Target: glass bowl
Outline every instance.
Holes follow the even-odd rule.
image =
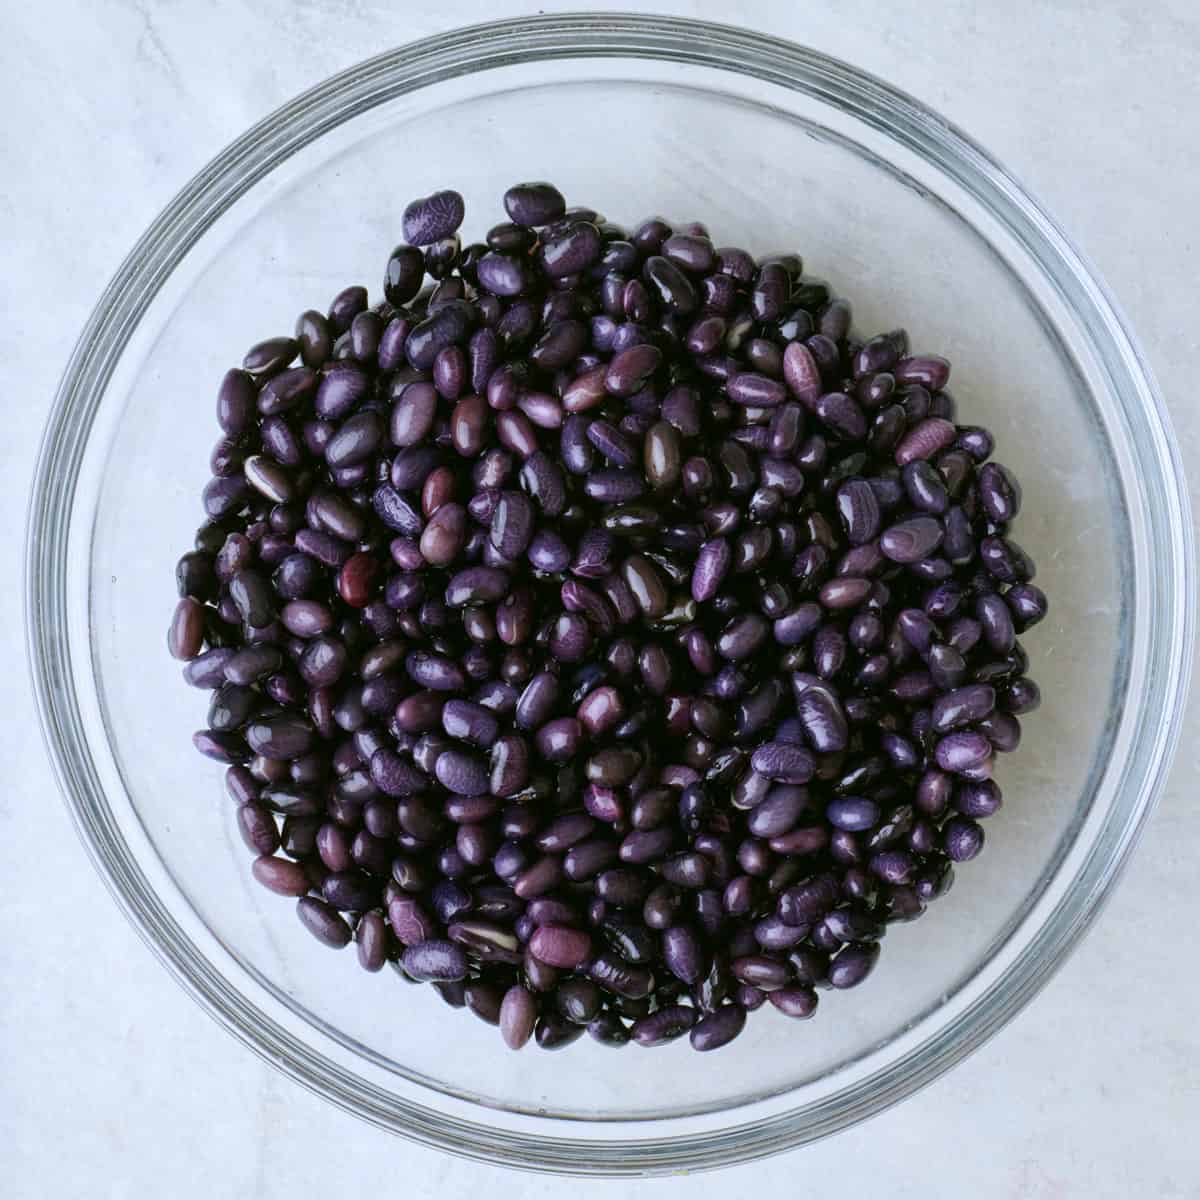
[[[894,1103],[960,1060],[1026,1003],[1081,936],[1126,858],[1161,785],[1176,735],[1192,638],[1193,567],[1181,468],[1151,376],[1103,285],[1036,202],[981,149],[931,111],[882,82],[808,49],[732,29],[665,17],[575,15],[497,22],[405,46],[336,76],[258,124],[206,167],[150,227],[102,297],[70,361],[48,424],[32,499],[28,548],[29,643],[40,711],[60,781],[87,847],[121,906],[183,986],[245,1044],[300,1082],[379,1126],[462,1155],[549,1171],[621,1175],[693,1169],[755,1158],[828,1134]],[[190,545],[215,428],[212,399],[224,368],[260,337],[289,332],[300,309],[323,306],[348,281],[377,287],[407,199],[449,185],[466,195],[468,236],[499,220],[501,192],[514,180],[545,177],[624,224],[656,211],[709,223],[717,239],[761,252],[792,247],[854,303],[860,330],[907,326],[916,346],[949,355],[962,415],[995,431],[999,458],[1019,472],[1026,498],[1016,535],[1037,560],[1052,616],[1026,640],[1046,701],[1001,775],[1007,806],[988,826],[988,849],[919,923],[893,928],[877,972],[856,992],[829,995],[812,1023],[759,1012],[740,1041],[713,1057],[681,1045],[615,1053],[586,1039],[562,1054],[506,1052],[494,1029],[444,1008],[434,992],[359,971],[351,954],[333,956],[298,926],[292,904],[253,887],[218,767],[194,756],[188,736],[203,723],[206,698],[186,688],[163,646],[176,556]]]

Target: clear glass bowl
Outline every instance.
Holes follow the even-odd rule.
[[[928,109],[876,79],[801,47],[734,30],[675,19],[583,15],[514,20],[457,32],[392,51],[333,78],[260,123],[206,167],[145,233],[101,299],[71,359],[48,425],[30,514],[29,643],[41,714],[61,783],[88,849],[122,907],[179,981],[237,1037],[299,1082],[382,1127],[463,1155],[550,1171],[615,1175],[692,1169],[754,1158],[825,1135],[899,1100],[977,1047],[1033,995],[1082,934],[1126,857],[1161,785],[1176,734],[1192,638],[1193,565],[1180,464],[1149,372],[1103,285],[1036,202],[980,148]],[[1026,498],[1017,536],[1037,560],[1052,614],[1027,642],[1046,700],[1002,774],[1007,806],[988,826],[988,848],[922,921],[893,929],[875,976],[857,992],[828,995],[812,1023],[760,1012],[737,1043],[713,1058],[681,1046],[614,1053],[585,1039],[563,1054],[505,1052],[494,1030],[444,1007],[430,989],[407,988],[320,947],[297,923],[291,904],[254,887],[217,767],[194,756],[188,735],[202,725],[206,698],[185,688],[163,647],[176,556],[189,546],[215,426],[212,399],[223,368],[258,338],[290,331],[298,310],[322,306],[347,281],[378,282],[407,198],[452,185],[467,197],[467,235],[496,221],[509,182],[543,176],[622,223],[656,211],[709,223],[718,239],[763,251],[792,247],[854,303],[861,330],[907,325],[916,346],[948,354],[962,414],[996,431],[999,457],[1019,472]]]

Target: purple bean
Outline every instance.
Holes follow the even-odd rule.
[[[462,222],[464,214],[463,196],[453,190],[443,190],[413,201],[404,210],[402,224],[405,240],[415,246],[427,246],[454,233]]]
[[[248,431],[254,421],[256,394],[252,378],[246,371],[231,369],[226,374],[220,386],[217,399],[217,419],[223,431],[231,437],[239,437]]]
[[[203,648],[204,634],[204,608],[201,603],[189,596],[178,601],[168,633],[168,650],[175,659],[186,661],[198,658]]]
[[[807,1019],[814,1015],[818,1002],[817,994],[811,987],[790,985],[771,992],[766,996],[773,1006],[784,1015],[796,1019]]]
[[[551,966],[569,970],[577,968],[588,960],[591,952],[591,939],[586,932],[563,925],[546,924],[538,926],[530,940],[529,949],[537,958]]]
[[[737,404],[749,407],[773,409],[785,403],[788,393],[782,383],[765,375],[749,372],[745,372],[736,375],[727,382],[726,393],[730,400]]]
[[[630,1038],[640,1045],[648,1047],[665,1044],[682,1036],[690,1030],[695,1023],[698,1015],[693,1007],[676,1004],[666,1006],[649,1015],[634,1022],[630,1030]]]
[[[768,743],[758,748],[752,756],[751,763],[757,773],[771,779],[786,783],[803,784],[811,778],[815,767],[813,756],[803,748],[776,741]]]
[[[848,944],[830,963],[828,974],[830,984],[836,989],[846,989],[856,986],[862,982],[874,967],[879,955],[879,944],[874,942]]]
[[[327,903],[306,895],[297,901],[297,913],[302,923],[317,939],[325,945],[335,949],[343,948],[350,942],[352,935],[349,927],[337,911]]]
[[[992,756],[992,745],[983,734],[975,732],[959,732],[950,734],[938,740],[935,750],[935,757],[938,764],[943,770],[956,774],[964,774],[982,765]]]
[[[537,1000],[532,992],[519,984],[514,984],[505,993],[500,1007],[499,1022],[501,1034],[508,1049],[520,1050],[532,1037],[537,1017]]]
[[[693,1050],[704,1052],[717,1049],[731,1041],[741,1033],[746,1021],[746,1011],[741,1005],[729,1004],[720,1007],[700,1019],[692,1028],[689,1036]]]
[[[309,890],[309,880],[302,865],[284,859],[263,855],[252,862],[252,875],[263,886],[279,895],[299,897],[305,895]]]
[[[370,912],[363,915],[356,928],[354,934],[359,962],[363,969],[372,972],[380,971],[387,959],[389,941],[386,922],[379,912]]]
[[[428,939],[408,947],[403,954],[401,961],[406,973],[416,980],[446,982],[464,979],[467,974],[467,960],[462,948],[450,941],[435,939]]]
[[[624,962],[619,956],[603,953],[591,959],[586,968],[588,977],[605,991],[630,1000],[639,1000],[649,995],[654,985],[654,975],[646,968]]]
[[[996,691],[991,686],[983,684],[973,684],[944,693],[937,698],[931,708],[932,728],[938,732],[944,732],[980,721],[994,710],[996,705]]]
[[[586,1026],[600,1042],[657,1044],[689,1032],[699,1050],[724,1044],[767,999],[788,1016],[812,1016],[816,985],[853,986],[873,967],[884,922],[915,918],[983,844],[978,821],[1000,808],[994,755],[1014,749],[1040,695],[1017,637],[1047,613],[1031,560],[1009,535],[1022,495],[985,429],[957,425],[945,359],[911,352],[903,329],[863,339],[851,334],[851,308],[788,253],[760,260],[712,242],[704,226],[647,221],[630,235],[539,182],[515,185],[504,197],[510,220],[463,249],[461,196],[445,190],[408,205],[377,307],[357,285],[297,320],[296,337],[260,342],[220,384],[206,524],[176,569],[180,600],[167,639],[190,684],[214,691],[197,748],[232,767],[228,781],[260,881],[300,900],[301,918],[322,941],[345,945],[352,911],[360,963],[374,972],[403,944],[402,968],[522,1044],[567,1045]]]

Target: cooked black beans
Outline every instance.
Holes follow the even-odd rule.
[[[354,945],[366,971],[387,963],[498,1028],[507,1046],[565,1047],[586,1031],[604,1045],[661,1045],[684,1036],[701,1052],[727,1044],[765,1002],[788,1018],[813,1016],[819,987],[856,987],[873,969],[887,924],[916,917],[984,847],[983,821],[1002,807],[994,756],[1015,750],[1040,697],[1018,637],[1047,614],[1029,555],[1009,536],[1022,491],[984,429],[956,424],[946,359],[912,352],[901,329],[861,341],[851,331],[851,309],[789,254],[762,259],[712,242],[703,227],[650,219],[628,234],[590,209],[569,209],[553,184],[528,181],[504,194],[507,220],[464,249],[462,196],[447,189],[408,204],[376,307],[359,285],[300,315],[294,336],[262,340],[220,382],[204,526],[178,564],[168,647],[190,684],[213,692],[197,749],[228,766],[227,785],[258,882],[296,900],[301,922],[327,947]]]

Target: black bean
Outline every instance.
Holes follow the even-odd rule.
[[[462,948],[450,941],[431,939],[408,946],[401,959],[405,972],[416,980],[445,982],[464,979],[467,974],[467,958]]]
[[[838,510],[850,542],[857,546],[870,541],[878,534],[880,523],[880,512],[875,493],[867,480],[854,478],[843,483],[837,493]]]
[[[586,969],[589,978],[605,991],[630,1000],[638,1000],[650,995],[654,985],[654,976],[647,968],[626,963],[617,956],[606,953],[602,953],[591,960]]]
[[[358,871],[352,870],[343,872],[327,874],[321,887],[325,899],[332,907],[345,911],[362,911],[370,908],[377,902],[379,890],[377,881]]]
[[[666,1006],[649,1015],[634,1022],[630,1030],[630,1038],[640,1045],[649,1047],[665,1044],[678,1038],[689,1031],[695,1023],[698,1015],[696,1009],[689,1006],[675,1004]]]
[[[698,1051],[710,1051],[725,1045],[740,1034],[746,1023],[746,1009],[737,1004],[727,1004],[719,1007],[700,1019],[692,1028],[689,1035],[692,1048]]]
[[[848,944],[831,962],[828,969],[829,982],[834,988],[845,989],[856,986],[864,980],[874,967],[879,955],[879,944],[874,942]]]
[[[804,748],[777,741],[760,746],[754,753],[751,761],[755,772],[768,778],[788,783],[804,784],[811,778],[815,767],[813,756]]]
[[[463,199],[459,193],[451,190],[443,190],[413,201],[404,210],[402,224],[405,240],[415,246],[427,246],[454,233],[462,222],[464,213]]]
[[[445,190],[407,206],[378,307],[355,285],[297,321],[296,337],[263,341],[220,384],[216,412],[222,432],[203,499],[209,522],[176,569],[180,601],[167,639],[190,684],[214,691],[198,749],[227,764],[240,827],[265,886],[301,898],[301,918],[322,941],[345,945],[354,911],[360,963],[375,971],[403,944],[402,970],[435,983],[446,1000],[500,1026],[508,1044],[567,1045],[585,1027],[604,1044],[656,1044],[689,1032],[698,1050],[723,1045],[768,998],[785,1016],[812,1016],[816,984],[851,987],[872,969],[883,922],[915,918],[983,844],[979,821],[1000,808],[994,755],[1015,749],[1040,695],[1017,637],[1047,613],[1031,560],[1009,535],[1022,495],[985,429],[956,424],[945,359],[911,352],[904,331],[854,337],[849,306],[787,253],[760,260],[712,242],[703,226],[647,221],[630,235],[541,182],[514,185],[504,197],[510,220],[463,249],[461,196]],[[411,899],[428,892],[434,916]]]
[[[338,949],[347,945],[352,938],[351,930],[339,913],[331,905],[312,897],[305,896],[297,901],[297,912],[303,925],[322,943],[332,948]]]
[[[581,1037],[584,1032],[584,1026],[575,1024],[559,1014],[544,1012],[538,1019],[535,1029],[535,1036],[538,1046],[545,1050],[561,1049]]]
[[[511,1049],[519,1049],[528,1042],[533,1033],[537,1018],[538,1004],[534,994],[527,988],[519,984],[514,984],[504,994],[499,1013],[499,1025],[504,1042]]]

